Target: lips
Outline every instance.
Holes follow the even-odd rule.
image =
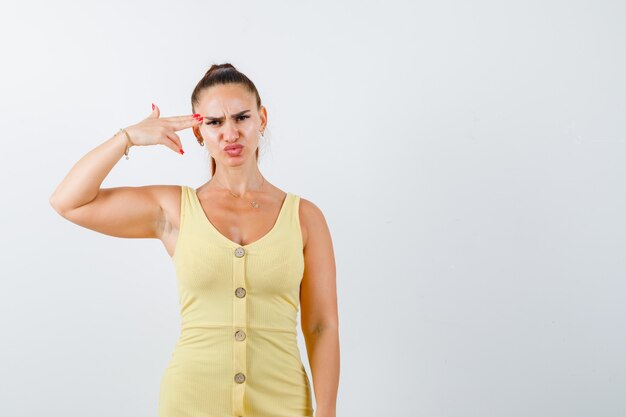
[[[239,144],[232,144],[234,145],[229,145],[224,148],[225,151],[237,149],[242,148],[243,146]]]

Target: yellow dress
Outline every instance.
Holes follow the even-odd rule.
[[[288,191],[273,228],[259,240],[242,246],[221,234],[209,221],[193,188],[183,185],[181,189],[181,215],[178,239],[172,260],[175,266],[181,317],[181,333],[161,380],[157,417],[282,417],[313,416],[311,389],[308,375],[301,361],[296,332],[300,285],[304,269],[302,238],[298,209],[300,197]]]

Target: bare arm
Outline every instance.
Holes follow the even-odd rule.
[[[331,237],[327,224],[322,213],[317,206],[305,199],[301,199],[301,208],[306,224],[307,237],[304,251],[305,261],[305,270],[301,286],[301,323],[312,373],[316,404],[316,417],[335,417],[340,368],[340,360],[335,263]]]
[[[164,215],[159,196],[160,186],[100,188],[103,181],[123,155],[128,142],[123,132],[119,132],[83,156],[73,167],[51,195],[49,200],[51,205],[61,216],[81,226],[106,234],[119,237],[158,237],[164,225]],[[182,116],[159,119],[159,111],[156,107],[152,114],[145,120],[126,129],[129,133],[134,145],[149,145],[162,144],[177,152],[182,148],[179,137],[174,132],[191,126],[198,123],[192,116]]]
[[[50,198],[50,203],[55,210],[61,214],[84,205],[94,200],[99,192],[103,181],[123,155],[127,144],[127,138],[123,133],[119,132],[86,154],[73,166],[67,175],[57,187]]]

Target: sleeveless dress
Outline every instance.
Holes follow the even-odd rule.
[[[181,189],[181,212],[179,233],[172,261],[175,267],[180,308],[181,332],[161,379],[157,417],[282,417],[313,416],[311,389],[308,375],[301,361],[296,332],[300,285],[304,270],[303,244],[298,211],[300,196],[288,192],[272,229],[258,240],[246,245],[240,245],[221,234],[207,218],[194,188],[184,185]]]

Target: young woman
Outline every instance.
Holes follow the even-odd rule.
[[[301,328],[306,342],[316,403],[315,417],[335,417],[339,374],[339,347],[335,263],[330,232],[321,210],[311,202],[294,193],[282,191],[264,178],[258,167],[258,147],[267,125],[267,114],[254,83],[230,64],[212,66],[195,87],[191,99],[193,115],[162,118],[156,105],[148,118],[119,132],[79,160],[50,197],[50,203],[61,216],[78,225],[115,237],[160,239],[175,266],[180,302],[181,334],[161,381],[158,417],[180,417],[184,415],[268,417],[313,416],[310,380],[301,361],[296,338],[297,313],[301,308]],[[137,187],[100,188],[105,177],[130,147],[162,144],[182,154],[182,142],[175,132],[191,127],[200,146],[206,145],[211,156],[212,177],[197,189],[188,186],[156,185]]]

